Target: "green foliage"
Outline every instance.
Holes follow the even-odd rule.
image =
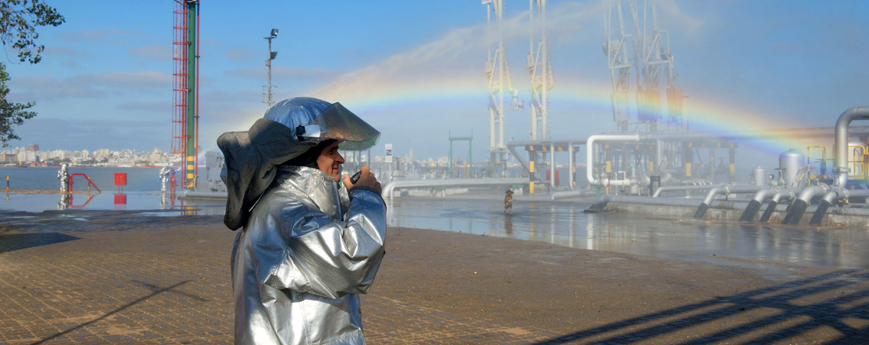
[[[53,8],[45,4],[40,0],[0,0],[0,43],[5,47],[9,46],[18,51],[19,62],[28,62],[36,65],[41,59],[40,53],[44,52],[44,46],[35,44],[39,36],[35,28],[42,26],[58,26],[66,20]],[[10,90],[6,84],[10,79],[4,65],[0,62],[0,139],[1,147],[7,147],[10,140],[20,139],[14,132],[12,127],[20,125],[26,120],[36,116],[36,112],[25,111],[36,104],[32,102],[22,103],[8,102],[6,98]]]
[[[56,9],[46,5],[40,0],[0,0],[0,42],[5,47],[9,45],[18,52],[19,62],[29,61],[32,65],[38,63],[41,59],[40,53],[44,50],[44,46],[34,43],[39,36],[35,29],[40,26],[58,26],[65,22],[64,17],[58,13]]]
[[[36,104],[34,102],[20,103],[8,102],[7,95],[10,91],[7,83],[10,79],[3,63],[0,63],[0,143],[2,143],[2,147],[7,147],[10,140],[20,139],[21,138],[14,134],[12,126],[17,126],[23,124],[24,120],[32,118],[36,116],[36,112],[26,110],[30,108]]]

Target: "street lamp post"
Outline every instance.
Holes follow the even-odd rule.
[[[266,103],[268,107],[271,107],[274,102],[273,97],[271,79],[271,61],[275,59],[277,55],[277,52],[271,50],[271,44],[272,39],[276,38],[278,33],[278,29],[272,29],[269,37],[264,37],[268,42],[268,48],[269,54],[267,62],[266,60],[266,65],[268,68],[268,85],[264,87],[263,103]]]

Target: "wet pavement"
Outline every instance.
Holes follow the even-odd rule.
[[[99,210],[140,211],[155,211],[159,214],[168,216],[179,215],[222,215],[225,208],[225,202],[219,201],[186,201],[178,200],[175,194],[152,192],[130,192],[118,193],[114,191],[105,191],[101,194],[73,194],[66,198],[59,194],[0,194],[0,212],[25,212],[36,213],[46,211],[68,211],[73,212],[78,210],[91,211]],[[165,213],[161,211],[179,211]]]
[[[723,223],[696,225],[686,224],[673,219],[659,219],[622,213],[607,213],[587,214],[582,212],[590,206],[586,204],[516,201],[512,214],[504,214],[502,201],[476,197],[467,199],[404,198],[387,201],[389,225],[520,239],[557,244],[566,247],[617,252],[720,263],[715,257],[729,257],[729,264],[751,266],[781,263],[834,268],[869,268],[869,228],[827,228],[819,230],[813,228],[748,226],[732,223]]]
[[[647,255],[662,258],[674,258],[750,267],[790,264],[835,268],[869,268],[869,252],[862,249],[869,247],[869,229],[852,227],[830,227],[826,228],[747,226],[736,223],[692,224],[673,219],[660,219],[617,212],[592,214],[583,213],[589,204],[562,202],[557,203],[524,199],[520,196],[511,214],[503,213],[503,203],[495,196],[478,195],[452,198],[398,198],[388,201],[388,224],[392,226],[418,228],[511,238],[556,244],[565,247]],[[159,193],[128,192],[122,205],[115,204],[115,195],[110,193],[94,195],[88,203],[89,195],[73,195],[70,206],[57,208],[61,196],[49,194],[9,194],[10,201],[0,201],[0,229],[15,225],[27,231],[44,231],[52,228],[55,223],[69,219],[80,220],[76,232],[86,229],[133,228],[139,226],[146,228],[184,224],[186,220],[170,219],[159,222],[144,220],[151,216],[163,217],[203,215],[221,219],[225,203],[208,201],[179,201]],[[723,263],[717,257],[726,257],[731,259]]]

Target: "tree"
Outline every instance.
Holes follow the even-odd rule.
[[[17,126],[23,124],[24,120],[32,118],[36,116],[36,112],[27,110],[36,104],[33,102],[21,103],[9,102],[6,97],[10,90],[7,83],[10,79],[3,63],[0,63],[0,143],[2,143],[2,147],[9,147],[8,141],[12,140],[21,139],[13,133],[12,125]]]
[[[55,27],[60,25],[66,20],[55,9],[46,5],[40,0],[0,0],[0,42],[5,47],[11,44],[12,48],[18,51],[19,62],[29,61],[32,65],[38,63],[41,59],[40,53],[44,51],[44,46],[35,44],[35,40],[39,37],[35,27],[51,25]]]
[[[39,63],[41,59],[40,53],[44,52],[44,46],[35,44],[39,36],[36,30],[39,26],[58,26],[66,20],[53,8],[45,4],[40,0],[0,0],[0,42],[5,48],[9,46],[18,51],[19,62]],[[21,138],[14,134],[12,126],[22,125],[25,120],[36,116],[36,112],[26,110],[35,105],[34,102],[21,103],[7,102],[6,97],[10,90],[6,84],[10,79],[4,65],[0,62],[0,142],[3,148],[9,146],[8,141]]]

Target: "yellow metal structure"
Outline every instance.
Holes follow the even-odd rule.
[[[807,149],[807,163],[808,183],[811,187],[812,183],[812,180],[816,180],[819,178],[825,177],[821,172],[821,170],[827,170],[825,169],[821,169],[822,166],[826,166],[826,148],[823,146],[808,146]],[[816,163],[818,163],[818,170],[813,169],[812,164],[812,152],[814,148],[815,152],[820,151],[820,158],[815,160]]]
[[[869,173],[869,169],[867,169],[867,164],[869,164],[869,159],[867,159],[867,155],[869,155],[869,148],[866,146],[853,144],[849,144],[848,147],[852,154],[848,162],[848,166],[850,170],[849,178],[858,179],[863,179],[867,177],[867,173]]]

